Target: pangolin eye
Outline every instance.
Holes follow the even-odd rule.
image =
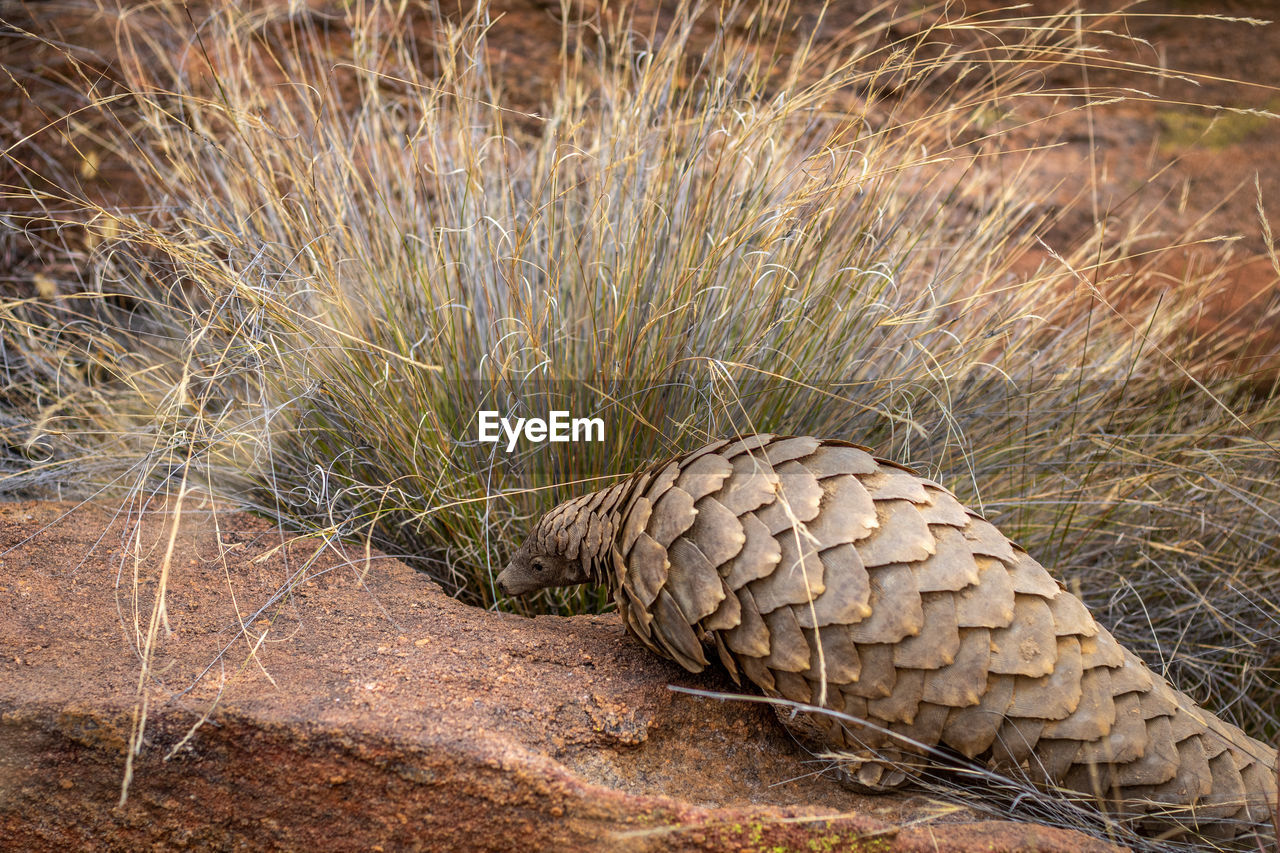
[[[532,568],[536,571],[540,572],[544,571],[545,567],[545,563],[543,559],[539,558],[534,558],[531,563]]]

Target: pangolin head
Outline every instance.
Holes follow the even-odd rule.
[[[538,522],[497,579],[498,588],[507,596],[521,596],[546,588],[587,583],[608,584],[615,579],[612,570],[615,532],[620,529],[619,511],[635,478],[629,478],[601,491],[584,494],[561,503],[545,514]]]
[[[522,596],[547,588],[583,583],[588,579],[579,560],[572,560],[556,550],[553,537],[549,543],[535,531],[515,553],[506,567],[497,577],[498,588],[504,594],[510,596]]]
[[[572,585],[591,581],[592,560],[599,556],[600,542],[597,536],[595,551],[588,552],[584,541],[591,526],[591,514],[581,511],[593,495],[585,495],[562,503],[545,514],[538,522],[497,579],[498,588],[507,596],[522,596],[546,588]]]

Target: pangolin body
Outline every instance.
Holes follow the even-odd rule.
[[[650,649],[698,672],[716,656],[736,680],[745,677],[767,695],[839,711],[868,725],[817,713],[798,714],[792,725],[803,738],[847,755],[845,777],[868,790],[885,790],[904,783],[921,747],[947,749],[996,771],[1095,796],[1101,808],[1146,815],[1143,826],[1156,830],[1181,827],[1217,837],[1268,836],[1276,793],[1276,751],[1204,710],[1121,647],[1041,565],[939,485],[847,442],[763,434],[711,444],[638,473],[615,486],[567,501],[546,513],[498,581],[509,595],[584,581],[609,584],[626,625]]]

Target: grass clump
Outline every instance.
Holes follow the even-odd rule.
[[[1215,285],[1230,257],[1167,285],[1156,244],[1193,243],[1192,235],[1158,235],[1137,206],[1071,246],[1040,241],[1054,217],[1026,130],[1044,118],[1143,93],[1136,87],[1104,91],[1049,87],[1049,69],[1120,64],[1100,48],[1124,43],[1113,20],[1081,30],[1079,17],[927,10],[907,36],[888,5],[868,13],[839,38],[819,40],[779,6],[686,7],[639,22],[630,8],[565,14],[560,68],[540,97],[511,95],[493,64],[489,9],[452,21],[431,6],[367,0],[322,13],[220,4],[198,20],[163,2],[150,13],[114,11],[121,59],[107,72],[34,32],[17,35],[63,59],[60,87],[76,106],[2,150],[15,178],[5,188],[11,237],[68,260],[66,275],[40,292],[11,291],[0,307],[7,389],[1,410],[5,493],[156,497],[196,488],[300,530],[367,542],[411,561],[469,603],[501,606],[491,580],[533,516],[560,499],[710,438],[748,429],[852,437],[953,487],[1082,594],[1120,638],[1192,693],[1260,737],[1274,737],[1280,623],[1277,455],[1280,402],[1252,377],[1224,374],[1219,365],[1240,343],[1228,332],[1197,334],[1197,301]],[[605,443],[503,448],[476,440],[477,411],[539,417],[556,408],[606,420]],[[145,199],[131,206],[97,201],[40,151],[60,141],[129,168]],[[582,591],[541,599],[534,608],[568,613],[607,606]]]

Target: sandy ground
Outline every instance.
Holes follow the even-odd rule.
[[[667,685],[714,691],[735,691],[723,677],[691,674],[656,658],[625,632],[617,616],[530,619],[463,606],[400,562],[307,539],[289,542],[260,518],[190,504],[175,538],[166,584],[167,626],[158,624],[155,651],[140,694],[138,670],[173,519],[163,511],[132,518],[101,507],[29,502],[0,508],[0,849],[29,851],[173,849],[332,850],[660,850],[1099,851],[1111,848],[1074,833],[996,821],[920,795],[858,796],[816,773],[818,766],[761,705],[672,692]],[[146,696],[147,725],[126,805],[117,805],[140,698]],[[140,534],[141,560],[122,559],[126,543]]]

